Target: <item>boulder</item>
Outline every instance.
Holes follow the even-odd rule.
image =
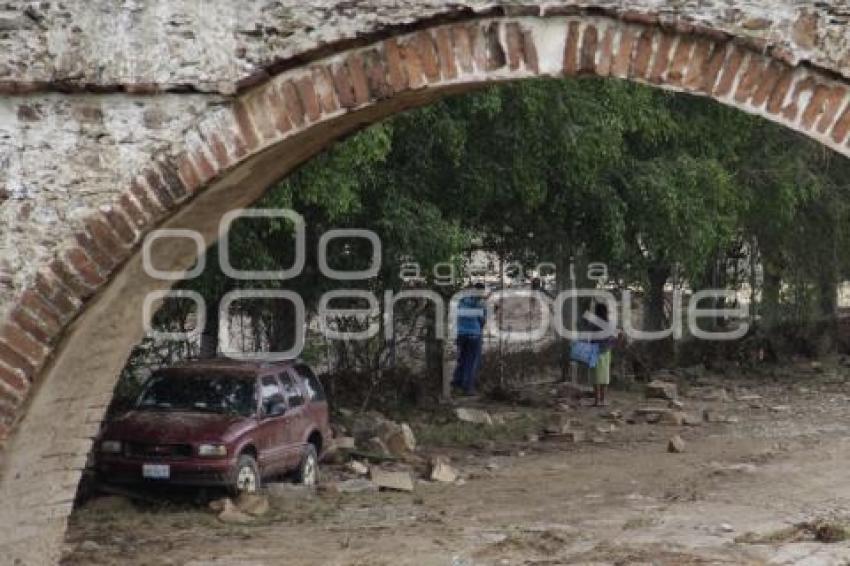
[[[667,448],[668,452],[673,453],[680,453],[684,452],[685,448],[685,442],[679,435],[675,435],[669,439]]]
[[[334,483],[334,490],[339,493],[358,493],[368,491],[377,491],[378,487],[375,483],[365,478],[356,478]]]
[[[349,471],[357,475],[363,476],[368,475],[369,469],[367,465],[357,460],[349,461],[346,467]]]
[[[370,467],[370,480],[379,488],[384,489],[410,492],[414,490],[414,485],[411,473],[406,471],[391,471],[385,470],[377,466]]]
[[[677,387],[675,383],[658,380],[654,380],[647,384],[645,392],[646,398],[655,398],[667,400],[672,400],[677,398]]]
[[[235,502],[236,508],[240,511],[249,515],[257,517],[265,515],[269,510],[269,503],[268,499],[265,495],[248,493],[241,493]]]
[[[231,500],[228,498],[224,500],[222,511],[218,515],[218,519],[224,523],[237,524],[244,524],[252,522],[253,518],[252,516],[238,509]]]
[[[400,457],[408,453],[415,451],[416,447],[416,441],[414,433],[408,424],[404,423],[387,431],[386,434],[381,437],[383,441],[390,453],[395,456]]]
[[[489,413],[483,410],[464,407],[459,407],[455,409],[455,414],[458,419],[463,422],[473,423],[474,424],[493,425],[493,420]]]
[[[441,457],[435,457],[431,463],[431,467],[430,480],[445,483],[452,483],[456,481],[459,475],[456,469],[450,465],[447,458]]]

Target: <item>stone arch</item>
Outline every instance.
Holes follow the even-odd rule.
[[[708,97],[795,129],[844,155],[849,155],[850,100],[846,78],[811,66],[793,64],[781,51],[770,52],[759,43],[675,19],[667,22],[646,15],[551,10],[546,14],[485,16],[394,33],[357,47],[339,45],[338,52],[311,59],[253,85],[188,130],[180,147],[156,154],[112,203],[91,216],[48,265],[41,266],[31,286],[20,293],[0,331],[0,437],[7,437],[0,488],[0,547],[3,555],[38,565],[55,560],[82,467],[128,350],[142,335],[139,313],[144,292],[168,286],[144,275],[138,250],[144,236],[158,226],[197,229],[211,244],[222,213],[255,201],[267,186],[341,136],[397,112],[490,83],[546,76],[580,76],[615,77]],[[177,248],[161,253],[163,265],[185,269],[195,257]]]

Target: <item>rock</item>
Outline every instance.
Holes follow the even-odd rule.
[[[236,508],[242,512],[255,517],[262,516],[268,513],[269,509],[269,502],[267,496],[259,494],[241,493],[235,502]]]
[[[670,400],[668,403],[668,407],[675,410],[683,410],[685,405],[682,401],[677,400],[673,399],[675,400]]]
[[[525,438],[528,443],[532,443],[533,444],[539,442],[539,437],[540,436],[535,433],[528,433]]]
[[[679,435],[675,435],[669,439],[667,448],[668,452],[673,453],[680,453],[684,452],[685,448],[685,442]]]
[[[368,491],[377,491],[378,487],[375,483],[365,478],[356,478],[334,483],[335,491],[341,493],[356,493]]]
[[[231,500],[228,498],[222,498],[209,502],[208,506],[210,510],[216,513],[221,513],[225,508],[227,502]]]
[[[623,419],[623,415],[622,411],[616,410],[610,410],[599,414],[600,418],[617,421]]]
[[[644,421],[653,424],[658,422],[663,414],[672,412],[669,408],[663,407],[657,407],[648,406],[644,407],[639,407],[634,410],[630,418],[630,422],[639,422]]]
[[[664,425],[677,426],[683,426],[685,419],[685,413],[678,411],[667,411],[659,415],[658,424]]]
[[[720,530],[724,532],[729,533],[734,532],[735,530],[733,526],[727,523],[724,523],[720,525]]]
[[[315,488],[299,484],[284,482],[274,482],[265,484],[264,491],[272,501],[285,500],[292,500],[305,498],[314,496]]]
[[[581,430],[567,430],[559,434],[548,434],[546,439],[561,441],[575,444],[583,442],[585,439],[585,432]]]
[[[347,469],[354,474],[363,476],[368,475],[369,469],[367,465],[357,460],[353,460],[348,462],[346,466]]]
[[[400,457],[411,452],[415,451],[416,446],[416,442],[414,434],[412,430],[408,424],[404,423],[399,426],[382,437],[383,441],[390,453],[395,456]]]
[[[451,466],[446,458],[442,457],[435,457],[432,461],[430,479],[433,481],[448,483],[452,483],[456,481],[459,475],[456,469]]]
[[[554,414],[549,418],[548,422],[544,428],[544,434],[562,434],[572,428],[572,419],[563,414]]]
[[[372,454],[380,456],[389,456],[390,453],[388,448],[382,439],[376,436],[368,439],[362,446],[363,450]]]
[[[702,419],[695,415],[686,413],[683,420],[683,425],[688,426],[700,426],[702,423]]]
[[[789,412],[791,409],[791,407],[787,405],[776,405],[770,407],[770,411],[775,412]]]
[[[85,540],[78,546],[78,550],[85,552],[98,552],[102,549],[102,545],[92,540]]]
[[[354,437],[346,436],[342,436],[333,438],[334,448],[341,450],[351,450],[355,449],[355,441]]]
[[[455,409],[455,416],[461,421],[476,424],[493,425],[493,420],[489,413],[482,410],[464,407],[459,407]]]
[[[711,464],[712,469],[711,473],[714,475],[724,475],[734,473],[752,474],[757,472],[757,466],[750,463],[742,463],[727,465],[723,465],[713,461]]]
[[[244,524],[252,522],[252,516],[238,509],[229,498],[224,500],[224,505],[222,511],[218,514],[218,519],[224,523],[237,524]]]
[[[677,387],[675,383],[672,383],[658,380],[654,380],[647,384],[645,392],[646,398],[655,398],[669,400],[675,399],[677,396]]]
[[[703,412],[703,421],[711,423],[736,423],[740,420],[736,417],[732,416],[727,416],[710,409],[705,409]]]
[[[410,472],[400,471],[387,471],[373,465],[370,469],[370,478],[373,483],[380,488],[392,490],[413,492],[414,488],[413,479]]]
[[[607,439],[605,437],[601,436],[596,436],[592,437],[591,442],[595,444],[603,444],[607,443]]]
[[[618,429],[615,425],[612,424],[604,426],[599,425],[595,427],[596,432],[603,434],[609,434],[614,432]]]
[[[351,432],[358,445],[374,437],[381,437],[382,428],[385,427],[387,422],[391,422],[385,416],[378,412],[374,411],[368,411],[357,415],[353,420],[351,426]]]
[[[760,401],[764,398],[760,395],[754,394],[744,394],[740,395],[736,395],[736,400],[739,402],[744,402],[751,403]]]

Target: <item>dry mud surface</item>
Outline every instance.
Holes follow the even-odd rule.
[[[555,441],[519,442],[476,450],[442,447],[465,478],[459,486],[419,481],[413,494],[388,492],[296,494],[275,502],[272,513],[248,525],[225,525],[204,507],[176,504],[155,509],[94,501],[76,512],[67,538],[65,564],[192,565],[333,565],[646,564],[669,565],[706,564],[850,564],[850,542],[823,543],[804,538],[796,543],[776,534],[802,522],[824,520],[850,524],[850,380],[840,370],[789,372],[789,378],[723,381],[728,400],[709,400],[713,385],[682,395],[687,412],[700,415],[706,407],[733,419],[729,422],[688,427],[617,423],[614,432],[599,433],[596,427],[610,426],[600,410],[582,406],[571,413],[588,433],[588,441],[577,445]],[[613,407],[626,414],[647,402],[636,393],[616,393]],[[674,434],[680,434],[687,446],[682,454],[667,453],[667,440]],[[524,409],[490,404],[491,413]]]

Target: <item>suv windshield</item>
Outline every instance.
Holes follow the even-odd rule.
[[[168,410],[182,410],[237,414],[247,416],[254,414],[256,404],[254,392],[254,380],[229,376],[179,376],[155,375],[151,379],[140,397],[137,405],[139,409]]]

